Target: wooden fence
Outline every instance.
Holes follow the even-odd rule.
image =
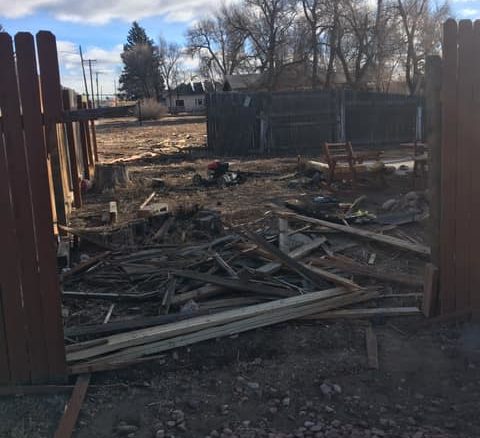
[[[320,153],[322,142],[350,140],[356,145],[365,146],[387,146],[422,138],[423,134],[422,120],[423,110],[423,98],[379,93],[356,92],[345,90],[320,90],[314,91],[271,93],[215,93],[207,96],[207,118],[208,146],[214,153],[227,155],[260,154],[279,154]]]
[[[434,159],[431,170],[433,175],[431,188],[433,195],[433,241],[435,249],[432,253],[434,262],[440,265],[440,312],[446,314],[473,310],[478,312],[480,308],[480,229],[477,222],[480,216],[480,174],[478,167],[480,160],[480,21],[461,20],[459,24],[453,20],[448,20],[444,26],[443,60],[436,63],[439,74],[432,68],[427,79],[432,83],[441,82],[438,87],[431,86],[432,91],[431,102],[442,102],[441,115],[431,127],[429,141]],[[439,96],[435,96],[435,89],[439,90]],[[441,153],[436,152],[441,146]]]
[[[2,243],[0,247],[0,384],[52,382],[65,379],[66,371],[60,292],[56,259],[55,223],[66,224],[73,206],[81,206],[80,180],[93,177],[95,162],[95,133],[92,120],[79,120],[71,110],[86,106],[73,91],[61,89],[55,36],[48,32],[38,32],[36,42],[30,33],[18,33],[14,40],[6,33],[0,33],[0,228],[2,232]]]

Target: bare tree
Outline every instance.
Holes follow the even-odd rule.
[[[160,71],[167,89],[169,100],[169,106],[171,109],[173,105],[172,100],[172,87],[178,76],[178,65],[182,55],[182,47],[176,43],[171,42],[167,42],[164,38],[160,37],[158,46],[159,60],[159,65]]]
[[[326,19],[328,18],[326,0],[301,0],[301,5],[304,13],[304,17],[308,28],[309,38],[309,47],[312,58],[312,70],[311,74],[312,88],[316,88],[318,84],[319,63],[321,52],[321,45],[320,38],[331,26]]]
[[[289,57],[293,52],[289,43],[291,43],[291,32],[297,12],[296,4],[290,0],[245,0],[232,17],[232,22],[234,27],[246,33],[248,44],[251,48],[253,56],[260,71],[266,73],[266,84],[269,89],[273,89],[278,75],[284,66],[290,61]]]
[[[187,35],[187,48],[190,55],[198,57],[203,68],[208,67],[212,73],[216,73],[221,76],[230,75],[238,71],[245,60],[245,33],[235,27],[231,26],[230,12],[225,5],[212,17],[201,20],[188,30]]]
[[[405,77],[406,83],[411,95],[418,93],[424,71],[426,56],[440,49],[441,33],[441,24],[447,17],[449,13],[449,8],[447,2],[432,10],[429,0],[397,0],[397,5],[404,44],[406,48],[404,55]]]

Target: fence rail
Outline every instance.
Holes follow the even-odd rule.
[[[208,147],[217,154],[233,155],[255,153],[319,153],[323,142],[348,140],[358,145],[393,145],[422,138],[423,98],[379,93],[356,92],[345,90],[320,90],[314,91],[271,93],[215,93],[207,96],[207,119]]]

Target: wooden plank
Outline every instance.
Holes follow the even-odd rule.
[[[427,57],[426,66],[426,135],[428,147],[428,172],[430,200],[429,207],[430,218],[429,229],[431,253],[431,260],[434,265],[439,266],[440,258],[440,215],[441,193],[441,146],[442,112],[441,92],[442,84],[442,61],[440,57],[436,55]]]
[[[72,435],[85,397],[87,392],[91,376],[90,374],[80,374],[78,377],[71,397],[57,429],[54,435],[54,438],[70,438]]]
[[[61,304],[59,283],[56,265],[56,251],[53,230],[53,220],[50,204],[50,192],[46,152],[43,134],[40,98],[34,43],[32,35],[28,33],[19,33],[15,36],[18,76],[23,106],[23,120],[25,132],[25,144],[27,152],[34,219],[37,246],[38,268],[39,274],[37,295],[33,298],[32,312],[42,318],[41,330],[34,337],[43,339],[36,340],[48,357],[49,381],[65,379],[66,371],[65,354],[63,336],[63,322],[61,316]]]
[[[425,267],[424,282],[423,303],[422,310],[425,317],[430,317],[434,315],[438,304],[438,268],[431,263],[427,263]]]
[[[117,353],[82,364],[75,365],[70,368],[72,372],[77,373],[87,370],[98,371],[110,367],[114,364],[118,365],[142,357],[210,339],[241,333],[263,327],[299,318],[313,313],[317,313],[348,305],[366,301],[376,297],[375,293],[352,292],[344,296],[328,298],[316,303],[309,303],[292,308],[288,306],[268,313],[236,320],[232,322],[208,328],[172,338],[135,347],[127,348]],[[256,308],[265,304],[251,306],[243,310]]]
[[[15,228],[13,216],[13,208],[11,204],[8,171],[6,164],[6,156],[3,135],[2,125],[0,122],[0,211],[4,212],[0,216],[0,228],[2,231],[2,237],[3,245],[0,246],[0,385],[4,385],[10,383],[11,378],[10,373],[8,347],[7,329],[10,324],[8,320],[9,316],[16,317],[21,311],[21,305],[20,292],[21,288],[19,268],[15,237]],[[17,349],[24,353],[26,359],[26,344],[15,345]],[[23,320],[17,321],[13,320],[19,325]],[[8,305],[9,307],[9,313],[5,312]],[[21,324],[19,329],[23,330]]]
[[[473,48],[473,30],[471,20],[461,20],[459,24],[458,35],[459,46],[458,51],[458,85],[457,114],[458,118],[457,133],[456,190],[455,194],[456,198],[455,213],[457,219],[455,229],[455,260],[456,270],[455,293],[455,308],[459,310],[468,309],[470,305],[470,269],[471,265],[469,257],[470,251],[470,230],[472,223],[470,206],[471,198],[472,157],[470,152],[472,148],[473,137],[472,133],[473,127],[472,100],[473,78],[473,70],[471,66],[474,57]]]
[[[82,207],[81,179],[79,173],[79,167],[77,153],[77,148],[75,142],[74,127],[72,122],[65,123],[69,156],[70,170],[72,181],[75,205],[76,209]],[[64,109],[68,111],[72,108],[72,100],[74,100],[74,94],[73,90],[65,89],[62,91],[63,105]]]
[[[442,132],[441,175],[441,215],[440,232],[441,236],[440,259],[440,281],[441,309],[442,313],[451,313],[455,311],[455,290],[456,286],[455,279],[455,232],[456,222],[455,218],[456,192],[457,129],[457,24],[455,20],[449,18],[444,25],[443,58],[442,91]]]
[[[79,126],[80,140],[82,155],[82,160],[84,172],[83,178],[87,179],[91,179],[90,167],[89,152],[89,140],[88,140],[85,126],[87,122],[85,121],[80,121],[78,125]],[[77,99],[77,108],[83,108],[82,96],[78,94]]]
[[[371,240],[405,250],[417,253],[423,255],[430,255],[430,249],[424,245],[416,244],[393,237],[354,227],[334,223],[314,218],[287,212],[279,212],[280,215],[296,219],[301,221],[318,225],[340,231],[355,236]]]
[[[469,259],[473,268],[470,271],[471,303],[471,308],[476,319],[480,314],[480,269],[477,268],[480,258],[480,228],[473,223],[480,217],[480,174],[476,167],[480,160],[480,57],[480,21],[476,20],[474,24],[473,61],[473,75],[475,79],[473,86],[473,101],[472,105],[473,127],[474,131],[473,133],[472,146],[470,151],[471,155],[471,166],[473,167],[471,185],[471,191],[470,208],[473,225],[470,230],[470,250]]]
[[[418,316],[422,313],[418,307],[403,307],[381,308],[374,307],[376,308],[358,309],[343,309],[330,311],[316,315],[312,315],[302,318],[302,320],[347,319],[359,319],[379,317],[389,317],[412,316]]]
[[[224,288],[241,292],[246,292],[258,294],[264,296],[285,297],[297,295],[297,293],[289,289],[275,287],[256,283],[249,282],[238,279],[220,277],[208,274],[204,274],[193,271],[187,271],[175,271],[173,274],[180,277],[187,278],[224,287]]]
[[[0,32],[0,57],[2,64],[0,71],[0,104],[3,116],[4,146],[4,155],[0,161],[3,165],[8,162],[8,170],[3,168],[1,173],[9,176],[10,182],[4,181],[7,192],[2,197],[10,197],[11,192],[12,205],[7,202],[5,212],[7,229],[5,238],[2,242],[4,263],[2,275],[2,289],[6,323],[10,366],[13,381],[19,383],[27,381],[31,378],[36,381],[48,377],[48,364],[43,336],[42,312],[38,310],[40,292],[39,288],[36,244],[28,170],[24,141],[12,41],[8,34]],[[9,214],[13,206],[14,224],[9,223],[12,219]],[[15,272],[19,277],[15,281]],[[15,228],[20,231],[15,233]],[[18,260],[18,265],[13,261]]]
[[[324,258],[314,258],[311,260],[313,264],[317,264],[328,267],[337,268],[356,275],[379,279],[387,282],[391,282],[408,285],[408,286],[417,287],[423,286],[424,283],[422,278],[417,276],[399,273],[382,269],[378,269],[371,266],[359,263],[354,260],[344,256],[331,256]]]
[[[62,119],[62,100],[58,61],[55,36],[50,32],[42,31],[37,33],[36,38],[38,50],[38,60],[40,68],[41,86],[41,91],[45,124],[45,136],[48,150],[50,154],[55,197],[55,202],[58,224],[67,225],[68,219],[68,194],[66,188],[64,165],[57,130],[57,125]]]
[[[307,255],[316,249],[322,246],[326,241],[326,237],[320,237],[315,239],[311,242],[304,245],[288,253],[289,257],[296,260],[301,258]],[[257,269],[256,268],[256,272],[266,274],[272,274],[276,272],[281,269],[283,263],[275,262],[271,262]]]
[[[330,281],[338,285],[353,289],[359,289],[360,287],[354,283],[341,277],[318,268],[314,268],[298,262],[267,241],[262,237],[254,233],[248,232],[247,231],[246,236],[255,243],[269,253],[283,264],[287,266],[294,271],[298,273],[307,280],[315,284],[321,283],[325,280]]]
[[[378,352],[378,344],[377,337],[372,327],[373,326],[368,326],[365,333],[366,339],[366,346],[368,362],[368,367],[372,369],[379,369]]]
[[[284,309],[292,310],[295,307],[314,304],[333,297],[348,295],[348,292],[343,288],[336,288],[278,300],[253,306],[218,313],[211,315],[197,317],[188,320],[146,329],[139,330],[128,333],[114,335],[106,338],[108,343],[105,345],[96,346],[72,353],[68,355],[68,360],[72,362],[86,359],[101,355],[118,350],[122,348],[144,344],[174,337],[197,331],[203,329],[264,314],[269,314]]]

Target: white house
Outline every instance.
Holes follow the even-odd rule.
[[[170,97],[167,97],[167,103],[170,107],[170,111],[173,113],[179,113],[183,112],[192,113],[200,113],[205,111],[206,107],[206,93],[214,91],[214,87],[212,83],[204,81],[206,82],[195,82],[183,83],[177,86],[172,92]]]

